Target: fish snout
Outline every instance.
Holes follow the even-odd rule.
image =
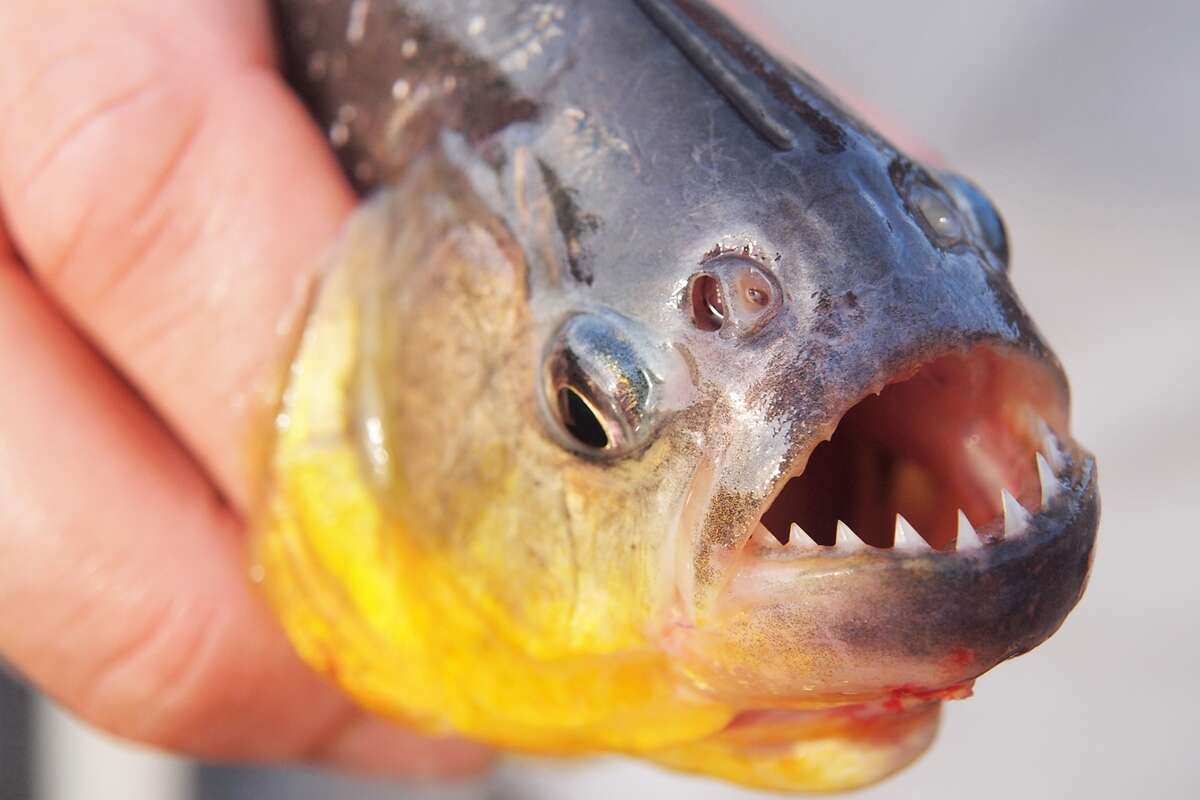
[[[897,691],[932,692],[963,685],[1004,659],[1033,648],[1056,630],[1082,594],[1090,567],[1099,511],[1093,458],[1068,435],[1066,389],[1056,362],[992,342],[928,357],[844,409],[829,425],[830,432],[784,466],[762,499],[738,519],[743,528],[707,557],[722,573],[710,602],[704,604],[686,649],[704,683],[718,693],[757,703],[828,702],[885,697]]]

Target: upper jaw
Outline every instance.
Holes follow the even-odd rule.
[[[782,541],[760,521],[754,525],[743,546],[749,559],[777,563],[813,558],[826,558],[859,555],[880,558],[978,558],[1008,551],[1036,531],[1060,522],[1062,514],[1070,508],[1081,472],[1094,469],[1094,459],[1069,438],[1064,442],[1043,419],[1036,420],[1037,445],[1027,466],[1037,483],[1016,495],[1006,486],[999,486],[995,503],[1000,511],[981,525],[973,524],[964,509],[955,509],[954,537],[934,540],[920,531],[898,510],[892,519],[892,540],[885,544],[865,541],[843,520],[837,520],[832,541],[818,542],[795,522],[789,523],[787,541]],[[770,507],[781,490],[782,485],[765,508]]]
[[[1075,445],[1067,434],[1066,391],[1056,364],[1021,352],[989,345],[930,357],[865,396],[842,413],[830,435],[807,452],[803,462],[785,471],[761,506],[759,520],[743,534],[744,545],[770,553],[770,539],[793,546],[821,545],[850,552],[860,545],[899,551],[965,550],[1019,535],[1030,515],[1052,504]]]

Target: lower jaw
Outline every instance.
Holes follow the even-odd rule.
[[[698,685],[742,708],[817,707],[831,704],[886,699],[894,692],[933,692],[966,683],[1006,659],[1028,651],[1056,631],[1085,590],[1100,511],[1093,461],[1079,452],[1059,503],[1050,513],[1037,515],[1021,538],[987,546],[964,558],[947,552],[918,555],[874,550],[846,556],[829,555],[782,563],[753,560],[729,564],[731,576],[711,602],[700,605],[699,619],[672,642],[674,654]]]

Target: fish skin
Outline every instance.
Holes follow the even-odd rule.
[[[395,2],[276,0],[274,7],[286,69],[364,201],[343,235],[296,352],[276,431],[269,489],[254,546],[268,594],[302,655],[367,706],[433,732],[454,729],[500,746],[540,753],[619,751],[765,788],[828,791],[875,782],[916,758],[933,739],[940,699],[965,694],[974,676],[1050,636],[1080,597],[1089,571],[1099,506],[1092,460],[1074,444],[1062,510],[1003,551],[935,563],[862,557],[831,593],[810,591],[824,566],[793,568],[778,584],[789,600],[746,609],[729,600],[739,572],[729,562],[769,498],[853,403],[939,354],[984,345],[1020,355],[1062,409],[1054,429],[1066,429],[1067,379],[1014,293],[1003,263],[975,232],[947,247],[914,208],[912,196],[940,180],[846,110],[808,75],[773,58],[717,14],[698,2]],[[573,452],[548,426],[537,376],[548,346],[580,315],[589,323],[573,334],[621,344],[617,401],[639,425],[623,458],[603,461]],[[783,296],[768,322],[742,337],[699,331],[680,306],[690,275],[727,257],[755,263]]]

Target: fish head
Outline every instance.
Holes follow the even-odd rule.
[[[267,591],[302,654],[368,706],[433,731],[453,729],[508,747],[544,752],[622,751],[768,788],[844,789],[875,780],[912,761],[931,741],[941,700],[969,695],[975,677],[1053,634],[1084,591],[1099,517],[1094,460],[1070,435],[1066,376],[1015,295],[1008,271],[1009,247],[1000,214],[970,180],[916,162],[792,72],[765,108],[801,121],[786,147],[720,94],[677,53],[665,50],[662,74],[606,119],[599,78],[548,118],[511,123],[481,144],[454,130],[441,131],[351,218],[307,318],[276,418],[256,556]],[[671,106],[677,92],[695,102]]]
[[[1029,649],[1057,629],[1087,583],[1095,524],[1094,463],[1068,434],[1068,382],[1015,295],[1007,270],[1007,241],[997,212],[972,183],[878,150],[845,156],[840,189],[800,204],[785,180],[755,197],[738,225],[701,256],[695,244],[680,260],[671,307],[680,319],[672,334],[693,367],[701,412],[680,421],[702,445],[676,538],[678,602],[663,618],[662,636],[704,685],[752,704],[862,700],[962,687],[996,663]]]
[[[655,171],[651,186],[590,201],[597,227],[583,238],[584,269],[562,268],[540,287],[547,293],[537,406],[547,435],[575,458],[582,483],[571,506],[597,514],[575,530],[622,531],[615,569],[600,585],[615,589],[626,575],[643,580],[635,625],[648,633],[696,685],[753,708],[869,702],[942,691],[967,691],[972,679],[1001,661],[1031,648],[1056,629],[1086,586],[1096,522],[1094,460],[1069,435],[1069,391],[1063,370],[1020,303],[1010,279],[1008,238],[1000,214],[981,189],[960,175],[924,167],[864,128],[847,121],[836,153],[813,147],[765,154],[760,141],[731,137],[708,142],[710,160],[730,165],[717,181],[697,170],[690,150]],[[569,262],[572,228],[559,220],[564,251]]]
[[[612,278],[596,263],[593,283],[566,278],[565,244],[540,170],[520,173],[539,184],[528,204],[507,198],[503,215],[463,167],[435,158],[367,204],[352,221],[300,344],[277,426],[273,487],[259,552],[269,586],[302,651],[370,705],[419,721],[441,720],[501,743],[538,750],[602,747],[654,754],[667,764],[715,771],[709,754],[699,766],[691,741],[774,743],[835,738],[858,766],[850,779],[788,777],[786,785],[852,785],[892,771],[928,745],[941,699],[966,695],[974,677],[1052,634],[1080,596],[1088,574],[1096,515],[1094,464],[1068,434],[1066,380],[1013,295],[1002,253],[984,234],[988,223],[947,178],[873,155],[841,198],[732,219],[728,212],[681,235],[655,234],[654,267]],[[616,237],[590,240],[595,253],[629,244]],[[936,193],[932,221],[920,198]],[[522,241],[514,230],[553,232]],[[541,213],[520,227],[509,215]]]

